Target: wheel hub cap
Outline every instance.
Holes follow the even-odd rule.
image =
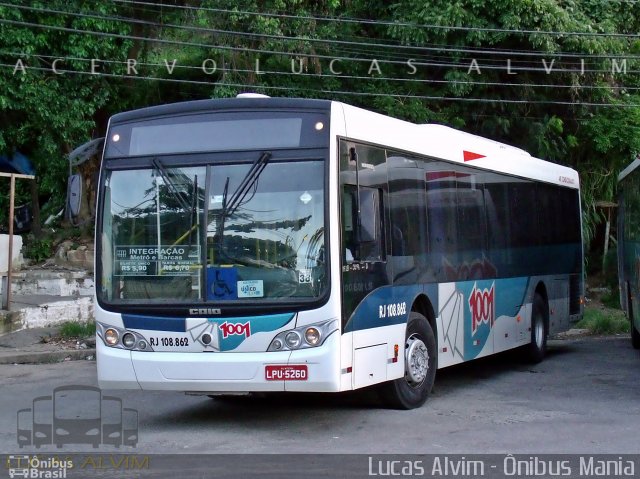
[[[409,383],[414,384],[419,384],[426,378],[429,368],[429,354],[426,345],[419,338],[412,336],[407,340],[406,347],[405,360],[406,378]]]
[[[544,326],[542,320],[538,319],[536,322],[535,327],[535,340],[536,344],[538,347],[542,347],[544,334]]]

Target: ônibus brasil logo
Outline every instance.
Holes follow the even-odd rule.
[[[485,323],[492,327],[495,320],[495,281],[489,289],[479,289],[475,283],[469,298],[469,305],[471,314],[472,334],[473,336],[481,324]]]

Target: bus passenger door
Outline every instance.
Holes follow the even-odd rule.
[[[384,294],[388,292],[389,279],[386,260],[388,212],[385,206],[387,199],[386,153],[383,149],[342,141],[340,145],[341,226],[342,306],[342,324],[344,332],[353,334],[353,361],[354,387],[361,387],[387,380],[386,367],[388,355],[388,347],[379,328],[386,325],[380,318],[378,311]]]

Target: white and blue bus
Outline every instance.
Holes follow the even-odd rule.
[[[110,119],[101,169],[96,244],[96,311],[99,385],[103,388],[135,388],[219,395],[274,391],[339,392],[376,385],[390,406],[410,409],[424,404],[434,383],[436,369],[514,348],[522,348],[534,361],[543,359],[548,335],[564,330],[581,316],[583,281],[579,179],[575,170],[533,158],[522,150],[443,126],[413,124],[334,101],[272,98],[243,94],[240,98],[179,103],[117,114]]]
[[[621,305],[630,321],[631,341],[634,349],[640,349],[640,316],[639,312],[640,304],[640,158],[638,158],[620,173],[618,179],[618,188],[619,200],[617,238],[618,267]]]

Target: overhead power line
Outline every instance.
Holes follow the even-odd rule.
[[[93,31],[53,25],[45,25],[37,23],[0,19],[0,24],[4,24],[36,28],[105,37],[144,41],[155,43],[197,47],[239,52],[247,52],[294,57],[302,56],[328,60],[340,60],[365,63],[376,62],[382,64],[407,65],[407,60],[390,60],[371,58],[364,58],[337,56],[313,53],[306,53],[282,51],[257,48],[237,47],[225,45],[219,45],[188,41],[183,41],[158,38],[150,38],[134,35],[120,34],[109,32]],[[464,69],[469,69],[472,65],[457,63],[431,63],[415,61],[414,65],[419,66],[446,67]],[[600,69],[564,69],[554,68],[553,73],[610,73],[610,70]],[[549,67],[520,67],[514,66],[510,70],[524,72],[546,72]],[[479,69],[494,70],[505,70],[504,66],[484,65],[478,64]],[[640,70],[627,70],[626,73],[640,73]]]
[[[428,29],[450,30],[457,31],[475,31],[495,33],[534,34],[572,36],[609,37],[640,39],[640,34],[611,33],[601,32],[574,32],[539,30],[525,30],[482,27],[469,27],[411,23],[405,22],[376,20],[357,18],[335,17],[306,16],[237,10],[222,9],[218,8],[196,7],[184,5],[172,5],[134,0],[112,0],[117,3],[141,5],[166,8],[170,8],[233,14],[275,18],[280,18],[360,24]]]
[[[472,48],[398,45],[373,42],[359,42],[343,40],[289,36],[227,30],[163,23],[120,16],[107,16],[90,13],[74,12],[38,7],[34,7],[4,3],[0,2],[0,6],[16,8],[21,10],[72,16],[82,18],[90,18],[111,21],[122,21],[135,24],[183,30],[204,33],[235,36],[247,38],[257,38],[281,41],[319,43],[330,45],[339,45],[399,50],[418,53],[427,52],[437,52],[458,53],[482,55],[511,56],[538,57],[554,57],[558,56],[572,58],[628,58],[633,59],[640,58],[638,55],[611,54],[596,54],[567,52],[515,51],[496,49],[491,50]]]
[[[355,39],[359,41],[364,41],[368,44],[375,44],[375,41],[371,42],[371,37],[354,34],[345,34],[345,32],[341,32],[341,37],[345,39]],[[158,13],[163,14],[156,9],[146,7],[132,6],[129,8],[136,12],[141,12],[158,16]],[[458,46],[446,43],[428,43],[423,46],[435,48],[458,48]],[[487,46],[478,47],[470,46],[465,47],[471,50],[504,51],[502,48],[495,48]],[[401,40],[393,38],[385,38],[384,41],[394,45],[403,45],[407,43]],[[513,48],[508,51],[517,52],[526,52],[535,51],[537,50],[525,49],[513,49]],[[558,51],[553,54],[561,55],[564,53],[573,53],[571,52],[566,52]],[[541,51],[540,51],[540,53],[546,53]]]

